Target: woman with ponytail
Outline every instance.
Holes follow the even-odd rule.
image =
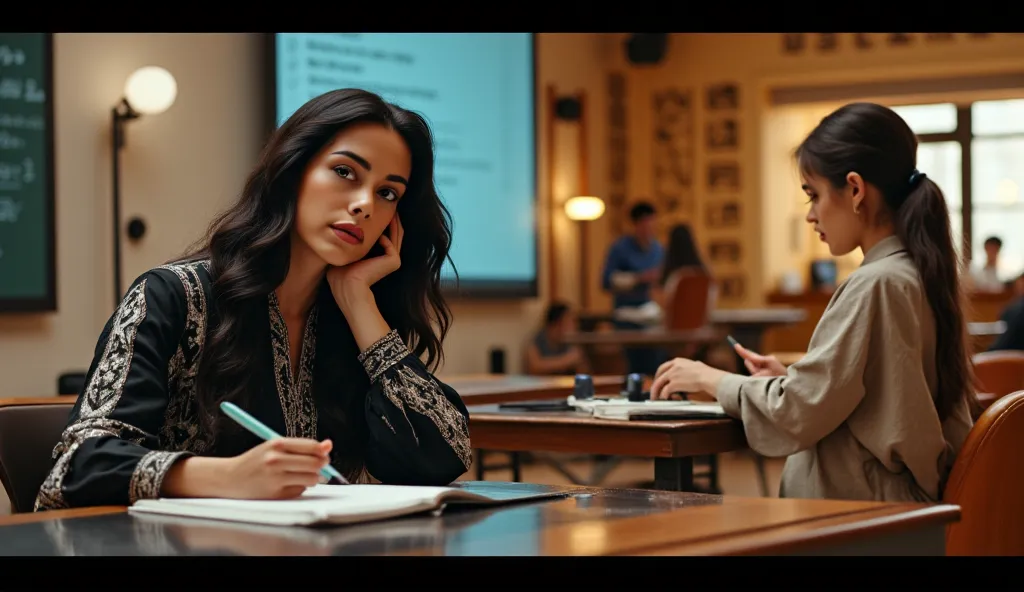
[[[433,141],[425,119],[365,91],[344,88],[316,97],[301,107],[271,136],[237,201],[213,222],[209,236],[184,258],[146,272],[133,283],[99,337],[85,387],[54,450],[54,464],[37,497],[36,510],[93,505],[124,505],[154,497],[293,498],[320,480],[320,470],[329,463],[350,482],[375,480],[395,484],[444,485],[465,473],[471,462],[467,411],[459,395],[427,370],[440,361],[442,340],[451,320],[440,289],[440,272],[451,245],[450,217],[435,189]],[[218,408],[229,400],[284,437],[265,442],[241,429]]]
[[[947,206],[940,188],[916,167],[917,137],[894,111],[873,103],[848,104],[824,118],[797,149],[796,155],[810,209],[806,218],[836,257],[860,248],[864,255],[863,263],[834,294],[811,338],[806,356],[787,368],[774,359],[737,347],[752,377],[726,373],[691,360],[675,359],[658,368],[651,397],[666,399],[673,393],[702,391],[715,396],[728,414],[742,420],[750,447],[765,456],[788,457],[782,477],[780,497],[897,501],[938,501],[956,456],[971,427],[975,392],[961,301],[960,266],[952,238]]]

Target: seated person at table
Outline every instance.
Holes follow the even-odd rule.
[[[270,138],[237,201],[213,223],[209,239],[184,259],[147,271],[133,283],[99,337],[87,381],[53,454],[55,463],[38,494],[35,510],[98,505],[121,505],[156,497],[293,498],[320,481],[320,469],[329,463],[350,481],[444,485],[461,476],[470,467],[471,451],[467,410],[459,395],[427,370],[438,361],[450,318],[440,287],[440,272],[451,242],[450,220],[434,188],[432,138],[424,119],[363,90],[341,89],[316,97],[297,110]],[[218,409],[221,401],[231,401],[284,437],[265,442],[238,426]]]
[[[715,396],[728,414],[741,420],[751,449],[768,457],[788,456],[782,478],[780,497],[933,502],[939,500],[958,452],[972,427],[971,410],[977,403],[966,339],[966,323],[960,303],[961,281],[946,202],[939,186],[916,169],[917,139],[906,123],[894,111],[872,103],[848,104],[824,118],[797,149],[804,190],[811,200],[807,220],[836,257],[860,248],[864,253],[863,263],[834,294],[813,334],[806,356],[786,369],[776,360],[737,347],[753,377],[730,374],[687,359],[675,359],[660,367],[652,387],[652,398],[663,399],[675,392],[701,391]]]
[[[1021,274],[1014,283],[1014,298],[1002,311],[1000,318],[1006,325],[1005,331],[996,337],[988,351],[1011,350],[1024,351],[1024,274]]]
[[[577,330],[576,318],[569,306],[564,303],[552,303],[546,311],[544,327],[537,333],[527,348],[527,370],[530,375],[574,375],[578,373],[589,373],[587,361],[580,347],[563,342],[564,336]]]

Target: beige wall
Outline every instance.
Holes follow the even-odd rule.
[[[260,37],[253,34],[55,34],[55,75],[58,301],[57,314],[0,316],[1,397],[53,395],[59,372],[88,367],[97,336],[112,309],[110,261],[110,178],[109,111],[120,95],[126,77],[137,67],[155,63],[173,72],[180,86],[177,101],[168,112],[131,123],[123,156],[123,216],[140,215],[148,221],[149,232],[139,245],[124,243],[124,284],[142,272],[176,255],[202,232],[212,215],[237,194],[258,152],[262,139],[265,88]],[[446,373],[486,372],[490,347],[506,347],[511,371],[519,370],[521,345],[540,318],[542,302],[538,300],[453,304],[455,322],[446,344]],[[559,92],[592,91],[601,95],[605,84],[603,61],[607,50],[603,36],[595,34],[541,34],[539,41],[539,89],[557,79]],[[591,191],[600,191],[603,180],[602,118],[594,118],[588,132],[596,141],[590,155]],[[560,129],[556,163],[560,172],[575,171],[575,129]],[[576,190],[574,173],[565,174],[559,185],[562,199]],[[558,211],[559,228],[568,234],[559,238],[559,245],[575,245],[575,239]],[[561,294],[575,294],[575,273],[564,273]],[[551,212],[546,195],[541,195],[541,216]],[[541,171],[541,188],[547,187],[547,169]],[[574,261],[559,264],[564,272]],[[598,97],[595,112],[602,113]],[[604,241],[599,232],[593,241]]]
[[[764,149],[786,143],[790,138],[765,141],[766,125],[777,129],[782,123],[769,117],[769,89],[795,86],[884,81],[1024,71],[1024,34],[992,34],[981,39],[958,33],[948,42],[926,41],[921,34],[913,34],[908,46],[889,46],[886,34],[868,34],[875,46],[864,51],[854,46],[852,34],[839,34],[839,45],[833,52],[819,52],[814,48],[818,36],[809,34],[809,47],[796,56],[782,52],[782,34],[769,33],[728,34],[671,34],[666,58],[658,66],[628,67],[621,49],[611,54],[609,67],[628,72],[631,104],[641,106],[650,105],[653,91],[671,86],[696,92],[696,173],[694,191],[697,197],[697,210],[693,219],[698,240],[705,245],[714,238],[735,238],[742,242],[744,257],[740,265],[715,270],[731,273],[738,267],[748,278],[745,300],[722,302],[722,306],[756,306],[763,303],[764,290],[773,288],[778,270],[793,258],[786,256],[791,238],[790,226],[781,222],[799,212],[800,206],[792,208],[781,205],[784,200],[800,202],[801,194],[770,193],[764,181],[766,174],[775,188],[790,172],[782,170],[767,172],[763,168],[787,166],[778,154],[766,154]],[[740,88],[740,104],[737,116],[740,128],[740,143],[733,155],[741,167],[742,185],[737,197],[743,208],[741,226],[726,231],[706,228],[703,212],[710,198],[704,183],[704,173],[709,157],[705,147],[704,125],[709,114],[705,109],[704,94],[710,85],[735,82]],[[629,117],[630,135],[634,139],[630,156],[630,190],[633,195],[649,195],[654,184],[650,165],[652,124],[650,109],[635,107]],[[810,249],[810,240],[802,243]]]

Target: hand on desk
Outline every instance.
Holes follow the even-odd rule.
[[[726,375],[724,371],[708,366],[704,363],[682,358],[676,358],[661,365],[657,371],[651,389],[651,400],[668,400],[676,393],[687,393],[702,392],[714,397],[721,376]]]

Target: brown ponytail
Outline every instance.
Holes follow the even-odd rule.
[[[803,171],[825,178],[836,188],[845,188],[849,172],[855,172],[881,192],[896,233],[917,269],[935,319],[936,341],[937,397],[935,403],[939,419],[944,421],[963,400],[973,411],[978,409],[975,393],[976,384],[968,350],[964,300],[960,278],[961,268],[954,245],[946,200],[939,186],[916,170],[917,139],[907,124],[892,110],[873,103],[854,103],[845,106],[825,117],[797,149],[797,157]]]

